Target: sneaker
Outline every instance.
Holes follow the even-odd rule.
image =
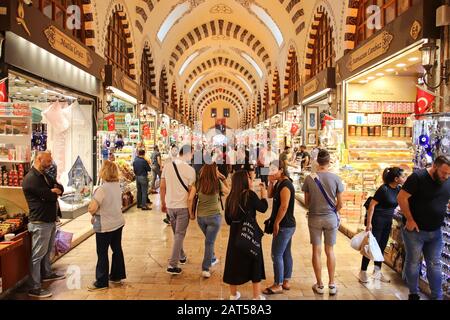
[[[181,265],[185,265],[187,261],[187,257],[183,258],[185,259],[180,259],[179,262]]]
[[[123,284],[122,280],[113,280],[111,279],[108,281],[114,284],[120,285]]]
[[[211,273],[208,271],[202,271],[202,277],[206,278],[210,278],[211,277]]]
[[[263,295],[259,295],[259,297],[258,298],[254,298],[251,300],[267,300],[265,296]]]
[[[358,276],[360,282],[363,283],[368,283],[369,281],[368,274],[367,276],[367,271],[363,271],[361,270],[359,274],[359,278]]]
[[[319,286],[317,283],[313,285],[312,289],[315,293],[323,295],[321,294],[324,294],[324,288],[323,284],[322,286]]]
[[[212,260],[211,266],[214,266],[220,262],[220,260],[216,258]]]
[[[88,291],[92,291],[90,292],[97,291],[101,291],[106,290],[108,289],[107,285],[106,287],[97,287],[96,283],[95,282],[93,283],[87,287]]]
[[[170,225],[170,222],[168,218],[164,218],[163,221],[165,223],[168,225]]]
[[[381,271],[374,271],[373,276],[374,279],[377,280],[378,280],[385,283],[390,283],[391,280],[385,276],[384,275]]]
[[[148,211],[153,209],[150,207],[146,207],[148,206],[140,208],[144,211]]]
[[[33,289],[28,292],[28,296],[38,298],[48,298],[52,296],[52,293],[45,289],[41,288],[39,289]]]
[[[417,294],[409,294],[408,299],[409,300],[420,300],[420,296]]]
[[[177,275],[181,274],[182,273],[182,269],[177,267],[168,267],[166,271],[168,274]]]
[[[65,274],[61,274],[53,273],[48,276],[44,277],[43,277],[41,281],[44,282],[54,281],[61,280],[66,278],[66,276]]]
[[[330,286],[329,284],[329,294],[332,295],[336,295],[337,293],[337,288],[335,284],[331,284]]]
[[[238,291],[237,290],[236,295],[230,295],[230,300],[240,300],[241,296],[240,292]]]

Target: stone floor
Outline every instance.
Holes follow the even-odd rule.
[[[94,280],[96,260],[95,236],[90,237],[56,262],[53,266],[60,271],[70,273],[66,280],[52,283],[47,286],[53,293],[52,299],[79,299],[83,300],[104,299],[180,299],[201,300],[214,299],[228,299],[229,294],[228,286],[222,282],[223,272],[229,229],[224,220],[216,242],[215,252],[221,262],[212,268],[212,277],[206,280],[201,277],[201,262],[203,257],[204,237],[195,221],[190,222],[184,245],[189,261],[183,266],[183,273],[175,277],[166,273],[167,261],[170,255],[173,236],[171,228],[162,222],[164,215],[159,211],[158,199],[153,195],[153,211],[143,211],[133,208],[125,213],[126,225],[124,229],[123,246],[128,277],[122,286],[112,286],[106,291],[91,293],[85,288]],[[280,294],[268,296],[268,299],[305,299],[386,300],[407,299],[407,290],[400,276],[385,265],[384,272],[393,280],[389,284],[372,281],[365,285],[358,283],[357,275],[359,271],[361,255],[350,247],[349,239],[339,233],[335,251],[337,259],[336,283],[339,291],[336,296],[329,296],[327,292],[322,296],[314,294],[311,288],[315,281],[311,260],[311,249],[304,208],[296,204],[297,229],[293,241],[294,270],[291,290]],[[263,282],[263,287],[270,285],[273,280],[273,271],[270,253],[271,236],[266,235],[263,239],[264,256],[267,280]],[[243,299],[251,299],[251,283],[239,288]],[[23,288],[12,294],[11,299],[29,299]],[[325,284],[327,279],[325,255],[323,255],[323,272]],[[268,215],[268,213],[259,216],[260,226]]]

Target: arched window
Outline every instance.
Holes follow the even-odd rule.
[[[164,102],[168,103],[169,101],[168,88],[167,77],[165,68],[162,69],[160,78],[159,87],[159,98]]]
[[[380,22],[382,27],[391,22],[397,17],[409,9],[409,8],[418,3],[422,0],[359,0],[356,34],[356,45],[369,37],[373,34],[379,30],[369,25],[367,25],[369,21],[373,21],[374,20],[370,17],[374,14],[373,11],[367,11],[368,7],[372,5],[377,5],[380,9]]]
[[[171,105],[173,109],[177,112],[179,112],[178,102],[178,98],[176,88],[175,82],[174,81],[172,85],[171,96]]]
[[[149,49],[145,47],[142,55],[141,66],[141,85],[144,89],[149,91],[154,95],[156,95],[155,84],[155,75],[154,71],[153,60]]]
[[[319,21],[319,22],[313,48],[311,68],[310,78],[315,76],[321,71],[329,67],[333,67],[335,54],[334,49],[333,28],[331,24],[331,21],[326,12],[323,12]]]
[[[269,90],[268,84],[266,81],[264,88],[264,104],[266,112],[268,110],[270,105],[270,101]]]
[[[72,33],[72,35],[85,45],[86,43],[85,18],[83,7],[84,0],[35,0],[34,4],[42,13],[55,22],[57,26]],[[78,21],[78,17],[74,13],[79,13],[79,25],[77,25]],[[78,12],[71,9],[79,10]]]
[[[123,19],[117,11],[111,16],[106,37],[105,56],[109,65],[113,65],[132,78],[129,58],[128,49],[127,36],[123,24]]]
[[[289,94],[297,89],[300,79],[298,63],[297,55],[294,49],[290,49],[288,59],[287,65],[285,81],[285,94]]]

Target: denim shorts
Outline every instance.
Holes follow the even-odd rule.
[[[322,241],[322,232],[324,235],[326,245],[332,246],[336,244],[337,230],[338,232],[339,224],[338,219],[336,214],[314,215],[308,214],[308,224],[310,235],[310,243],[314,245],[321,245]]]

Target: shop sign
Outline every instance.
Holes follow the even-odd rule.
[[[151,106],[155,108],[157,110],[161,111],[160,105],[159,103],[159,99],[156,97],[150,94],[150,101],[149,101]]]
[[[411,25],[410,34],[412,38],[412,39],[417,40],[420,34],[422,27],[419,21],[415,20],[412,26]]]
[[[140,88],[136,82],[128,77],[125,73],[115,67],[111,65],[105,65],[105,86],[112,86],[129,94],[135,98],[138,98],[140,93]]]
[[[44,30],[45,37],[46,36],[51,47],[61,53],[73,60],[74,60],[81,64],[87,68],[90,68],[93,62],[92,58],[88,50],[72,39],[64,33],[53,26],[51,26]]]
[[[373,60],[385,53],[389,50],[391,42],[394,38],[393,34],[392,34],[387,31],[384,31],[370,41],[365,45],[353,52],[350,57],[348,68],[351,72]]]
[[[317,91],[319,86],[319,82],[317,78],[314,78],[314,79],[304,85],[303,90],[303,97],[306,97]]]
[[[290,100],[291,94],[285,97],[284,98],[281,103],[281,110],[284,110],[289,108],[290,106]]]

